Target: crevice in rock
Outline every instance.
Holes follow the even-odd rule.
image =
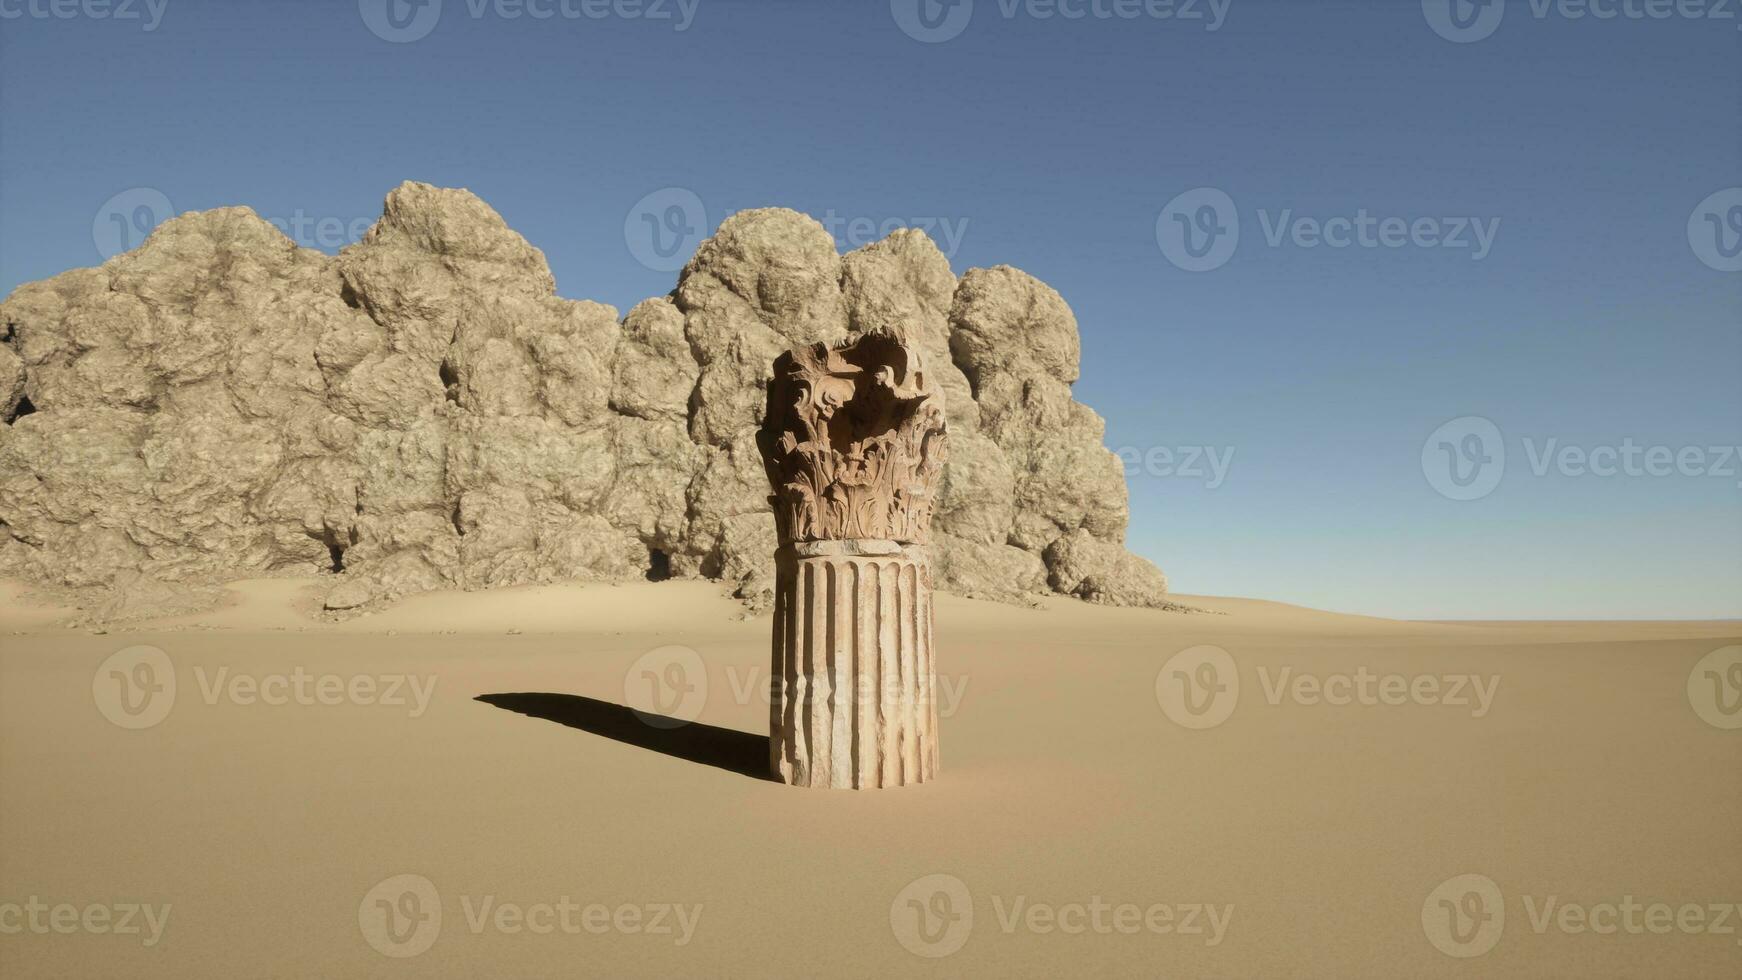
[[[356,309],[361,309],[362,305],[361,301],[357,294],[349,282],[344,282],[341,287],[340,298],[349,308]]]
[[[329,570],[336,574],[343,573],[345,569],[344,562],[345,544],[341,543],[337,536],[332,529],[328,528],[320,532],[309,531],[308,536],[323,543],[327,549],[329,557]]]
[[[698,376],[697,383],[693,386],[687,401],[687,414],[685,422],[685,429],[691,440],[699,445],[705,443],[697,435],[695,431],[695,422],[701,410],[703,401],[700,380]]]
[[[648,581],[656,582],[669,580],[671,576],[670,557],[666,551],[650,547],[648,565],[645,576]]]
[[[444,359],[439,366],[438,373],[439,379],[445,390],[447,400],[457,405],[459,401],[459,379],[457,373],[450,360]]]
[[[34,414],[37,410],[27,395],[23,395],[14,409],[5,420],[8,425],[27,415]]]
[[[450,510],[449,519],[452,526],[457,536],[463,537],[465,533],[461,517],[461,507],[459,501],[456,500]]]

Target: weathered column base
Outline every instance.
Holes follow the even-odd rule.
[[[801,786],[856,789],[905,785],[934,778],[939,768],[930,571],[922,550],[890,541],[856,540],[803,542],[782,547],[776,555],[777,574],[773,634],[771,753],[773,770],[785,783]]]

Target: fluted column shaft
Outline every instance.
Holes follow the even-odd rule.
[[[788,784],[817,787],[866,788],[903,785],[936,777],[938,749],[930,571],[922,550],[886,542],[841,541],[788,545],[778,551],[772,650],[771,754],[774,771]]]

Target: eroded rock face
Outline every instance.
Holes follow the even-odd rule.
[[[333,256],[301,248],[245,207],[187,213],[162,224],[141,247],[103,264],[19,287],[0,307],[0,573],[60,587],[138,590],[140,583],[206,583],[247,574],[331,574],[335,610],[438,587],[480,588],[568,579],[625,580],[651,575],[720,577],[754,606],[768,599],[776,537],[756,437],[773,359],[794,347],[880,330],[922,349],[947,407],[952,446],[933,520],[933,555],[940,589],[1008,599],[1053,590],[1114,603],[1161,605],[1166,583],[1154,566],[1122,548],[1127,496],[1117,457],[1101,446],[1102,420],[1069,394],[1079,368],[1077,325],[1057,292],[1014,268],[972,269],[958,281],[929,237],[909,229],[842,257],[820,223],[784,208],[738,212],[696,250],[671,296],[643,301],[621,319],[612,306],[558,298],[545,257],[470,192],[407,182],[389,194],[382,217],[360,242]]]

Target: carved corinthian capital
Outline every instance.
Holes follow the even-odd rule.
[[[934,495],[944,460],[945,422],[941,397],[928,376],[918,351],[898,337],[874,331],[833,347],[821,343],[792,350],[776,359],[759,445],[768,475],[778,535],[772,642],[771,767],[782,781],[799,786],[853,788],[896,786],[934,779],[939,767],[930,570],[925,553]]]
[[[890,335],[873,331],[833,347],[820,343],[789,351],[776,359],[759,446],[770,482],[778,535],[783,545],[813,541],[867,539],[922,545],[927,541],[935,491],[945,456],[945,421],[941,393],[928,376],[919,350]]]

